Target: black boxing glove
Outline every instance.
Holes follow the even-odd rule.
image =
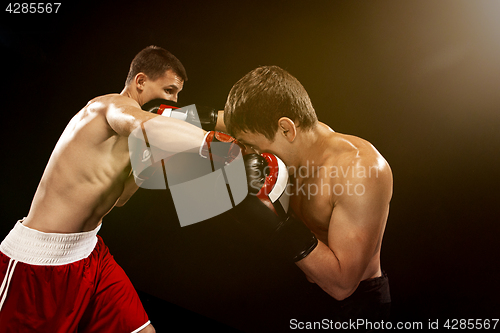
[[[285,258],[296,262],[303,259],[312,252],[319,242],[313,233],[298,219],[292,216],[288,210],[289,196],[286,192],[288,184],[288,174],[285,164],[274,155],[265,153],[261,155],[253,153],[243,156],[247,176],[248,196],[229,213],[246,226],[263,241],[269,242],[276,252]]]
[[[206,106],[192,104],[181,108],[175,102],[163,99],[155,99],[148,102],[142,106],[142,110],[181,120],[202,128],[207,131],[214,131],[217,123],[218,116],[218,112],[216,109]]]
[[[198,104],[196,107],[198,118],[202,128],[207,131],[211,131],[215,130],[215,127],[217,123],[218,115],[218,110],[208,106]],[[196,113],[188,113],[188,122],[192,123],[196,121],[196,117],[189,118],[193,115],[196,115]],[[187,107],[193,107],[196,105],[192,105]]]

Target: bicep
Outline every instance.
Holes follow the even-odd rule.
[[[337,199],[331,216],[328,234],[328,245],[338,259],[342,270],[353,278],[361,278],[368,264],[375,253],[387,218],[390,198],[392,191],[392,182],[383,174],[382,177],[375,179],[362,179],[358,180],[358,184],[362,185],[363,192],[351,193],[352,195],[345,194]]]
[[[342,203],[335,207],[331,217],[328,233],[328,245],[338,259],[343,269],[356,270],[361,270],[366,266],[374,251],[378,238],[377,226],[381,218],[374,215],[363,213],[364,210],[361,204],[353,205]]]

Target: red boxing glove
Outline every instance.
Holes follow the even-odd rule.
[[[200,155],[205,158],[210,158],[212,165],[213,171],[224,166],[232,161],[241,153],[244,148],[236,139],[225,133],[210,131],[205,136],[199,152]]]

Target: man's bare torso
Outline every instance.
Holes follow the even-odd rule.
[[[93,230],[100,224],[102,219],[115,205],[123,192],[126,181],[130,182],[131,177],[127,137],[120,136],[112,130],[106,119],[106,109],[118,95],[107,95],[93,99],[79,112],[71,120],[62,134],[53,151],[34,197],[29,214],[23,223],[29,227],[43,232],[70,233]]]
[[[380,169],[385,167],[383,158],[370,143],[357,137],[332,132],[326,129],[322,132],[325,138],[311,155],[303,168],[298,168],[292,182],[292,189],[291,206],[294,212],[322,242],[328,245],[330,240],[329,235],[330,228],[335,228],[335,218],[334,211],[337,204],[347,196],[352,200],[357,198],[361,201],[370,183],[366,178],[378,178]],[[374,236],[378,238],[376,248],[363,276],[363,280],[381,275],[380,266],[380,248],[386,221],[374,222],[381,225],[373,227],[379,230]]]

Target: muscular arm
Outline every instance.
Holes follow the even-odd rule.
[[[147,132],[149,140],[154,140],[156,146],[162,149],[173,153],[188,150],[193,148],[198,148],[204,138],[205,132],[197,127],[182,121],[173,118],[161,117],[155,114],[143,111],[137,102],[127,97],[120,95],[108,95],[96,100],[91,103],[90,107],[101,109],[105,113],[105,117],[110,127],[118,136],[127,138],[130,135],[140,135],[143,139],[142,128],[147,128]],[[125,182],[122,193],[116,202],[116,206],[123,206],[137,190],[138,186],[131,171]]]
[[[177,119],[165,117],[159,117],[158,115],[143,111],[137,102],[127,97],[119,95],[113,95],[110,99],[106,111],[106,119],[111,127],[118,135],[127,137],[136,129],[147,122],[149,122],[148,127],[148,135],[155,138],[155,143],[163,149],[175,152],[179,152],[188,150],[198,147],[202,141],[205,134],[205,131],[193,125]]]
[[[350,195],[344,194],[336,199],[330,220],[328,234],[328,244],[320,242],[314,251],[307,257],[296,264],[302,269],[310,280],[316,283],[329,294],[336,299],[341,300],[351,295],[356,289],[372,259],[378,252],[389,209],[389,202],[392,195],[392,176],[389,166],[381,157],[376,162],[378,166],[377,174],[373,173],[371,177],[346,179],[352,184],[362,184],[365,190],[363,195]]]

